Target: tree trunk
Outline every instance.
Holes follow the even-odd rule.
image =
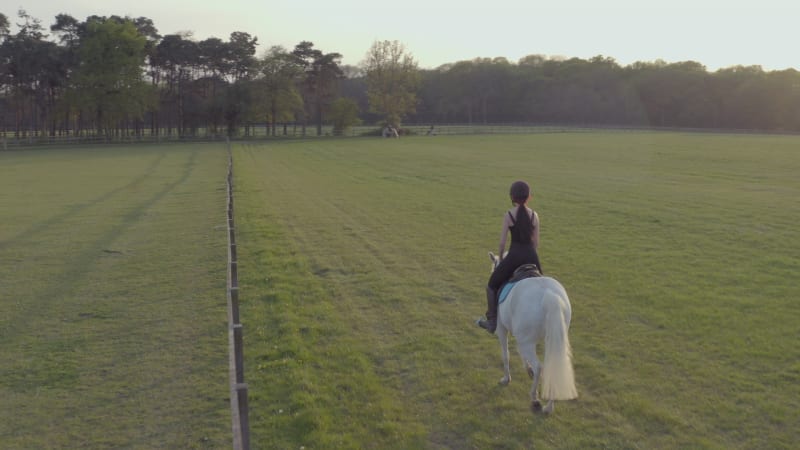
[[[277,106],[275,101],[273,100],[271,103],[271,134],[274,138],[276,134],[276,120]]]
[[[322,110],[321,105],[317,105],[316,117],[317,127],[317,136],[321,136],[322,134]]]

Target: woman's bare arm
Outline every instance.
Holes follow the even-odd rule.
[[[512,226],[510,215],[507,213],[504,214],[503,225],[500,237],[499,247],[499,251],[498,255],[502,258],[504,254],[507,241],[507,237],[511,226]]]

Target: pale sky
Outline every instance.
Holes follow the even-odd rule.
[[[190,30],[197,41],[214,36],[226,40],[232,31],[242,31],[258,37],[259,55],[275,44],[290,50],[302,40],[312,41],[318,50],[343,54],[343,64],[359,65],[374,41],[400,41],[422,68],[434,68],[442,64],[483,57],[505,57],[513,63],[530,54],[586,58],[601,55],[613,58],[621,65],[660,59],[670,63],[691,60],[704,64],[711,71],[735,65],[761,65],[765,70],[800,69],[800,0],[494,0],[477,5],[469,0],[406,0],[399,2],[352,0],[211,0],[73,0],[65,2],[50,0],[4,0],[0,11],[9,17],[14,32],[18,8],[24,9],[49,29],[57,13],[67,13],[81,21],[92,14],[151,18],[161,35]]]

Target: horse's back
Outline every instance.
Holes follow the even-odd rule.
[[[539,302],[548,291],[564,301],[569,307],[569,299],[566,290],[555,278],[544,277],[537,277],[524,279],[517,283],[511,293],[515,297],[521,299],[534,299]]]
[[[548,277],[536,277],[522,280],[517,283],[509,294],[508,299],[501,305],[500,314],[500,319],[518,339],[527,335],[530,339],[540,340],[544,331],[544,324],[548,308],[561,307],[567,327],[571,319],[571,306],[565,289],[556,279]]]
[[[563,286],[558,280],[548,277],[539,277],[537,278],[531,278],[531,289],[535,291],[539,291],[543,300],[545,294],[549,293],[554,296],[559,300],[560,305],[564,310],[565,318],[568,325],[571,317],[571,307],[566,289]],[[533,284],[538,282],[534,280],[540,280],[537,284]]]

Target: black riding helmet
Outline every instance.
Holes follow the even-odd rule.
[[[516,181],[511,185],[509,193],[511,198],[513,202],[522,204],[521,203],[525,202],[529,198],[530,194],[530,187],[526,182],[522,181]]]

